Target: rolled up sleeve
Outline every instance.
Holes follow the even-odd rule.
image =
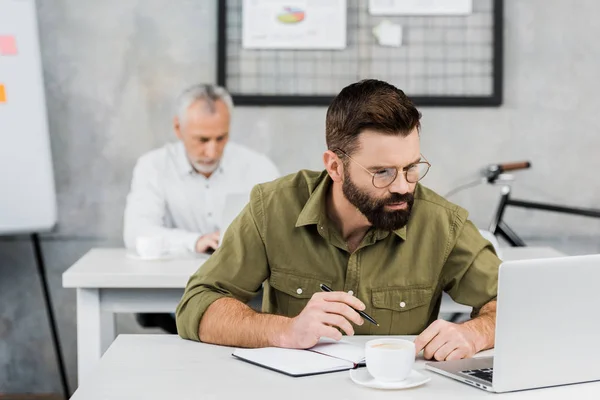
[[[224,297],[231,297],[246,303],[259,293],[262,283],[268,278],[269,268],[264,243],[264,234],[260,231],[264,225],[264,212],[260,186],[256,186],[252,191],[249,203],[229,226],[220,246],[189,280],[182,298],[176,310],[176,318],[178,333],[182,338],[199,341],[199,327],[201,319],[209,306],[215,301]]]
[[[485,239],[471,221],[467,220],[467,212],[457,213],[454,225],[454,239],[449,246],[449,254],[443,269],[442,277],[444,284],[444,290],[458,303],[473,307],[473,315],[477,314],[480,308],[487,303],[495,299],[497,295],[499,266],[501,261],[497,256],[491,243]]]

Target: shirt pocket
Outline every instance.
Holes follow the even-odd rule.
[[[381,326],[372,333],[398,335],[416,335],[421,333],[427,326],[430,320],[431,302],[434,290],[430,287],[420,285],[418,286],[392,287],[378,288],[372,289],[371,297],[373,308],[373,317]]]
[[[314,293],[321,292],[320,284],[324,284],[331,286],[332,283],[330,279],[323,279],[312,276],[302,275],[286,271],[276,270],[272,270],[269,280],[270,286],[275,290],[275,294],[277,306],[277,314],[293,317],[297,316],[304,308]]]

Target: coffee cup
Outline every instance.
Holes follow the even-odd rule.
[[[396,382],[401,381],[407,378],[411,372],[415,361],[415,346],[413,342],[408,340],[393,338],[369,340],[365,346],[365,356],[367,371],[377,380],[383,382]]]

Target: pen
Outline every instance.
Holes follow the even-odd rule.
[[[379,326],[379,325],[374,319],[364,312],[359,310],[354,309],[356,310],[355,311],[365,319],[374,324],[377,326]],[[320,287],[322,291],[329,292],[333,292],[333,290],[326,285],[324,284],[320,284]]]

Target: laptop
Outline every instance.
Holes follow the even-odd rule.
[[[600,298],[597,293],[600,282],[600,255],[565,257],[502,262],[499,272],[496,331],[494,356],[453,361],[431,362],[426,364],[427,369],[482,389],[497,393],[562,385],[600,380],[600,343],[599,339],[600,325]]]

